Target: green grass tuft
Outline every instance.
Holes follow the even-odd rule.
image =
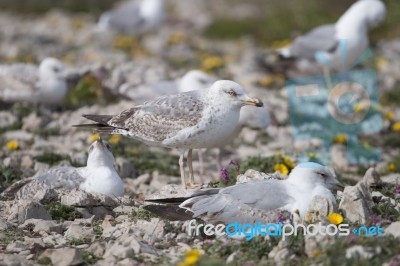
[[[82,218],[82,216],[74,207],[70,206],[64,205],[58,202],[52,202],[46,205],[45,206],[46,210],[48,211],[53,220],[65,220],[72,221],[76,219],[77,218]]]

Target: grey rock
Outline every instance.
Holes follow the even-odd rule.
[[[187,192],[185,189],[183,189],[181,185],[173,184],[169,185],[167,185],[161,188],[160,190],[153,194],[147,197],[146,199],[158,199],[169,198],[173,198],[177,197],[177,198],[185,196]]]
[[[83,262],[82,258],[78,249],[67,247],[63,247],[65,248],[54,249],[50,249],[46,250],[42,253],[40,257],[48,257],[50,258],[53,265],[62,266],[64,266],[81,265]]]
[[[359,245],[355,245],[357,246],[348,247],[350,248],[346,249],[346,258],[349,259],[353,257],[359,257],[363,259],[370,259],[374,257],[376,255],[380,253],[381,253],[381,247],[377,246],[378,247],[367,247]]]
[[[61,234],[63,230],[61,224],[58,224],[51,220],[32,219],[28,219],[21,225],[19,227],[23,228],[30,224],[32,224],[34,225],[33,232],[37,233],[40,232],[47,232],[45,233],[55,232]]]
[[[7,245],[6,250],[7,252],[14,253],[18,253],[22,251],[28,250],[30,246],[22,241],[17,240]]]
[[[162,241],[165,234],[165,229],[164,229],[166,225],[165,221],[162,220],[158,218],[153,218],[149,221],[142,220],[138,220],[136,224],[136,228],[138,228],[144,232],[144,235],[143,240],[150,244],[154,244],[155,242]]]
[[[93,228],[88,226],[84,226],[79,224],[71,224],[68,229],[64,234],[64,236],[65,238],[70,240],[72,239],[87,238],[91,238],[94,234]]]
[[[73,190],[66,194],[61,196],[61,204],[67,205],[70,206],[85,207],[90,206],[94,206],[98,205],[98,201],[96,201],[93,195],[84,191],[76,189]]]
[[[278,243],[278,245],[273,248],[268,255],[268,258],[273,259],[273,260],[276,264],[277,265],[283,265],[285,262],[292,254],[288,247],[288,243],[286,241],[282,240]]]
[[[15,214],[17,214],[19,224],[23,224],[26,220],[34,218],[37,219],[47,220],[51,220],[52,219],[48,212],[47,211],[40,203],[28,201],[29,200],[21,200],[16,202],[16,204],[12,207],[10,217],[8,218],[15,217]]]
[[[17,123],[18,121],[17,117],[11,113],[6,111],[1,111],[0,114],[0,128],[6,128],[11,126]]]
[[[400,222],[398,221],[396,222],[394,222],[391,224],[386,228],[385,227],[384,234],[387,235],[392,235],[396,238],[400,238]]]
[[[380,186],[382,183],[379,173],[373,168],[369,168],[365,174],[363,178],[363,182],[368,186],[372,188]]]
[[[305,251],[308,257],[315,257],[316,254],[320,253],[327,247],[331,245],[335,242],[336,238],[336,235],[332,236],[331,236],[327,234],[323,235],[324,234],[314,234],[316,235],[307,234],[305,237]],[[327,227],[328,226],[336,226],[334,225],[324,225],[320,224],[319,226],[323,227],[322,231],[323,229],[326,233]]]
[[[400,183],[400,174],[396,173],[392,173],[394,174],[391,174],[384,176],[381,177],[381,180],[385,183],[392,185],[396,185]]]
[[[35,265],[33,262],[29,261],[23,257],[18,255],[10,254],[0,253],[0,265],[3,266],[31,266]]]
[[[67,243],[67,241],[62,235],[58,234],[54,234],[54,233],[52,234],[47,236],[42,239],[44,244],[49,247],[53,247],[57,248],[65,246]]]
[[[104,254],[106,247],[105,243],[97,241],[93,243],[86,249],[86,250],[95,256],[100,257],[102,257]]]
[[[368,186],[362,182],[360,182],[354,186],[346,186],[343,192],[342,198],[339,205],[339,209],[344,213],[345,217],[349,219],[352,222],[358,222],[364,224],[368,218],[372,213],[371,209],[373,205],[372,197],[371,192]]]
[[[137,173],[136,174],[136,170],[133,165],[133,164],[126,159],[122,157],[117,157],[116,159],[115,166],[117,171],[122,178],[131,177],[136,177]]]
[[[43,128],[46,124],[48,124],[50,120],[49,117],[45,116],[37,116],[37,114],[35,113],[31,113],[31,114],[24,118],[23,120],[23,124],[22,129],[30,132],[34,132],[39,130]]]
[[[309,205],[307,217],[306,216],[307,222],[326,221],[326,218],[329,214],[337,211],[337,202],[332,199],[320,196],[315,196],[311,201]]]

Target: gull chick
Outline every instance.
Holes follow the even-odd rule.
[[[65,96],[67,92],[66,74],[63,63],[54,58],[45,58],[38,67],[34,65],[24,64],[0,65],[0,101],[8,102],[12,103],[21,102],[51,104],[59,103]]]
[[[188,164],[191,177],[191,184],[194,184],[192,161],[192,149],[212,148],[218,146],[236,127],[239,120],[240,110],[244,105],[263,107],[261,100],[250,98],[239,84],[228,80],[215,81],[208,89],[191,91],[174,95],[167,95],[123,111],[116,115],[100,115],[94,114],[82,115],[86,118],[96,122],[95,124],[77,125],[96,127],[100,133],[119,134],[133,138],[143,142],[148,145],[180,149],[181,153],[179,161],[182,185],[187,188],[183,163],[186,150],[188,150]]]
[[[20,190],[17,194],[17,198],[26,199],[33,198],[39,188],[47,187],[57,189],[57,188],[70,190],[78,188],[90,193],[96,193],[119,197],[124,195],[124,186],[120,177],[114,168],[115,159],[111,151],[111,146],[100,138],[92,144],[89,149],[89,154],[86,167],[74,168],[76,167],[54,167],[47,172],[37,177],[20,189]]]
[[[291,46],[281,49],[280,54],[286,58],[295,58],[312,60],[316,60],[320,63],[333,67],[339,70],[344,71],[351,69],[358,61],[368,48],[369,44],[368,34],[368,30],[373,29],[383,22],[386,14],[386,8],[384,3],[379,0],[359,0],[352,5],[339,19],[336,24],[323,25],[314,29],[302,36],[296,38]]]
[[[164,16],[164,0],[133,0],[124,2],[113,9],[101,15],[97,27],[98,32],[112,29],[122,34],[133,36],[138,36],[150,31],[155,30],[163,20]]]
[[[213,189],[195,190],[188,193],[186,198],[179,206],[177,210],[176,205],[149,205],[145,208],[166,217],[171,217],[175,216],[176,219],[187,220],[195,218],[200,218],[207,221],[220,222],[228,224],[237,221],[241,223],[254,223],[259,221],[261,217],[266,217],[275,211],[287,211],[304,219],[308,211],[312,199],[316,196],[321,196],[335,203],[335,198],[330,190],[339,188],[341,185],[332,169],[316,163],[302,163],[294,168],[287,179],[283,180],[272,179],[260,180],[237,184],[232,186],[220,189]],[[162,199],[160,200],[149,200],[155,202],[172,202],[167,199]]]

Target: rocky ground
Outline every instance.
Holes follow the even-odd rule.
[[[400,107],[400,41],[387,24],[388,37],[373,41],[374,56],[358,67],[376,70],[378,78],[379,110],[382,126],[379,132],[360,137],[364,146],[381,148],[381,159],[370,165],[348,165],[345,155],[347,136],[339,133],[332,137],[331,159],[340,180],[347,187],[337,194],[338,211],[352,227],[363,225],[379,225],[384,228],[385,236],[311,237],[289,237],[285,242],[276,237],[265,238],[261,237],[248,241],[238,239],[197,237],[187,235],[184,223],[168,221],[157,217],[142,209],[145,198],[163,189],[168,192],[179,190],[174,184],[180,184],[177,151],[147,147],[136,141],[116,136],[103,136],[112,145],[118,171],[124,182],[126,194],[123,198],[112,198],[76,191],[72,192],[45,190],[33,201],[14,201],[12,193],[3,194],[0,203],[0,265],[147,265],[152,264],[173,265],[222,265],[229,262],[235,265],[313,264],[318,265],[399,265],[400,198]],[[112,34],[97,35],[93,30],[95,15],[75,14],[54,10],[39,16],[0,13],[0,57],[2,62],[38,62],[49,55],[60,58],[70,70],[79,73],[90,71],[76,84],[72,84],[64,103],[59,106],[30,106],[22,103],[12,105],[1,103],[0,118],[0,193],[16,182],[41,174],[52,166],[65,165],[81,166],[86,164],[88,146],[98,136],[92,132],[75,128],[71,125],[88,122],[80,116],[86,113],[113,114],[160,94],[148,84],[158,81],[176,79],[190,69],[201,69],[213,75],[240,82],[250,94],[263,100],[272,117],[271,125],[265,130],[243,129],[239,136],[223,153],[223,164],[227,166],[232,159],[240,163],[240,170],[227,173],[232,184],[239,174],[239,180],[263,176],[258,172],[271,173],[278,171],[284,177],[310,148],[321,145],[317,139],[299,142],[293,141],[283,72],[277,73],[265,68],[258,59],[285,42],[264,42],[251,36],[232,35],[233,39],[215,39],[222,27],[240,27],[229,20],[233,17],[241,19],[261,12],[251,5],[232,8],[229,19],[211,21],[225,12],[216,8],[211,12],[209,7],[196,1],[171,1],[167,4],[172,15],[158,33],[145,36],[141,45],[129,37]],[[207,151],[204,176],[199,176],[197,159],[194,163],[197,178],[209,186],[224,186],[227,178],[217,170],[213,150]],[[298,69],[291,69],[286,72],[289,76],[311,75]],[[309,160],[323,161],[319,153],[310,152],[305,154]],[[327,210],[325,204],[314,207],[322,213]],[[134,92],[128,95],[121,85]],[[321,74],[317,66],[313,75]]]

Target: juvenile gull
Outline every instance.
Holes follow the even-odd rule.
[[[29,64],[24,64],[0,65],[0,101],[15,103],[16,102],[42,103],[47,104],[52,104],[60,102],[65,96],[67,91],[66,74],[63,64],[58,60],[54,58],[46,58],[41,63],[39,67]]]
[[[217,164],[220,170],[222,166],[221,159],[221,148],[231,143],[239,134],[243,127],[247,127],[253,129],[263,129],[267,128],[270,122],[270,117],[268,112],[265,107],[259,108],[252,106],[243,106],[240,111],[239,121],[235,129],[217,146],[215,146],[219,148],[217,154]],[[202,71],[198,70],[191,70],[184,75],[181,80],[179,84],[179,92],[185,92],[193,90],[201,90],[207,88],[211,83],[214,79],[206,73]],[[203,168],[203,151],[199,149],[199,157],[201,168]],[[204,169],[199,169],[202,174]]]
[[[124,2],[113,9],[101,15],[101,16],[97,25],[97,30],[102,31],[112,29],[122,34],[133,36],[137,36],[156,29],[162,21],[164,17],[164,0],[131,0]]]
[[[386,9],[384,3],[379,0],[359,0],[352,5],[339,19],[336,24],[323,25],[314,29],[302,36],[296,38],[291,46],[283,48],[280,52],[282,56],[288,58],[292,57],[301,59],[316,60],[320,63],[339,70],[344,71],[351,69],[362,57],[369,47],[368,30],[376,27],[383,22],[386,14]]]
[[[98,123],[80,126],[95,126],[100,133],[119,134],[137,139],[149,145],[181,149],[181,155],[179,161],[182,185],[187,188],[183,163],[184,155],[188,149],[188,164],[192,186],[194,182],[192,160],[192,149],[210,148],[218,146],[237,126],[241,107],[245,105],[260,106],[264,105],[257,99],[249,98],[241,86],[233,81],[221,80],[216,82],[207,89],[191,91],[179,94],[163,96],[156,99],[123,111],[117,115],[83,115],[87,118]]]
[[[335,203],[335,198],[330,189],[337,189],[341,186],[332,169],[315,163],[302,163],[293,169],[288,178],[284,180],[270,179],[251,181],[220,189],[213,189],[195,190],[188,193],[186,198],[176,209],[176,203],[171,205],[147,205],[146,209],[167,217],[175,217],[182,220],[197,218],[212,222],[232,223],[236,221],[240,223],[255,223],[259,221],[263,218],[267,219],[270,214],[279,211],[287,211],[293,214],[294,216],[303,220],[308,212],[310,204],[314,197],[318,196],[326,198],[331,202]],[[160,200],[149,200],[156,202],[172,202],[168,199],[162,199]]]
[[[110,196],[124,196],[124,186],[120,177],[114,168],[115,159],[111,151],[110,145],[105,141],[99,139],[92,144],[89,149],[89,154],[86,167],[74,168],[76,167],[54,167],[47,172],[37,177],[18,191],[17,198],[25,199],[29,199],[33,198],[40,188],[59,188],[69,190],[78,188],[87,192],[104,194]]]

